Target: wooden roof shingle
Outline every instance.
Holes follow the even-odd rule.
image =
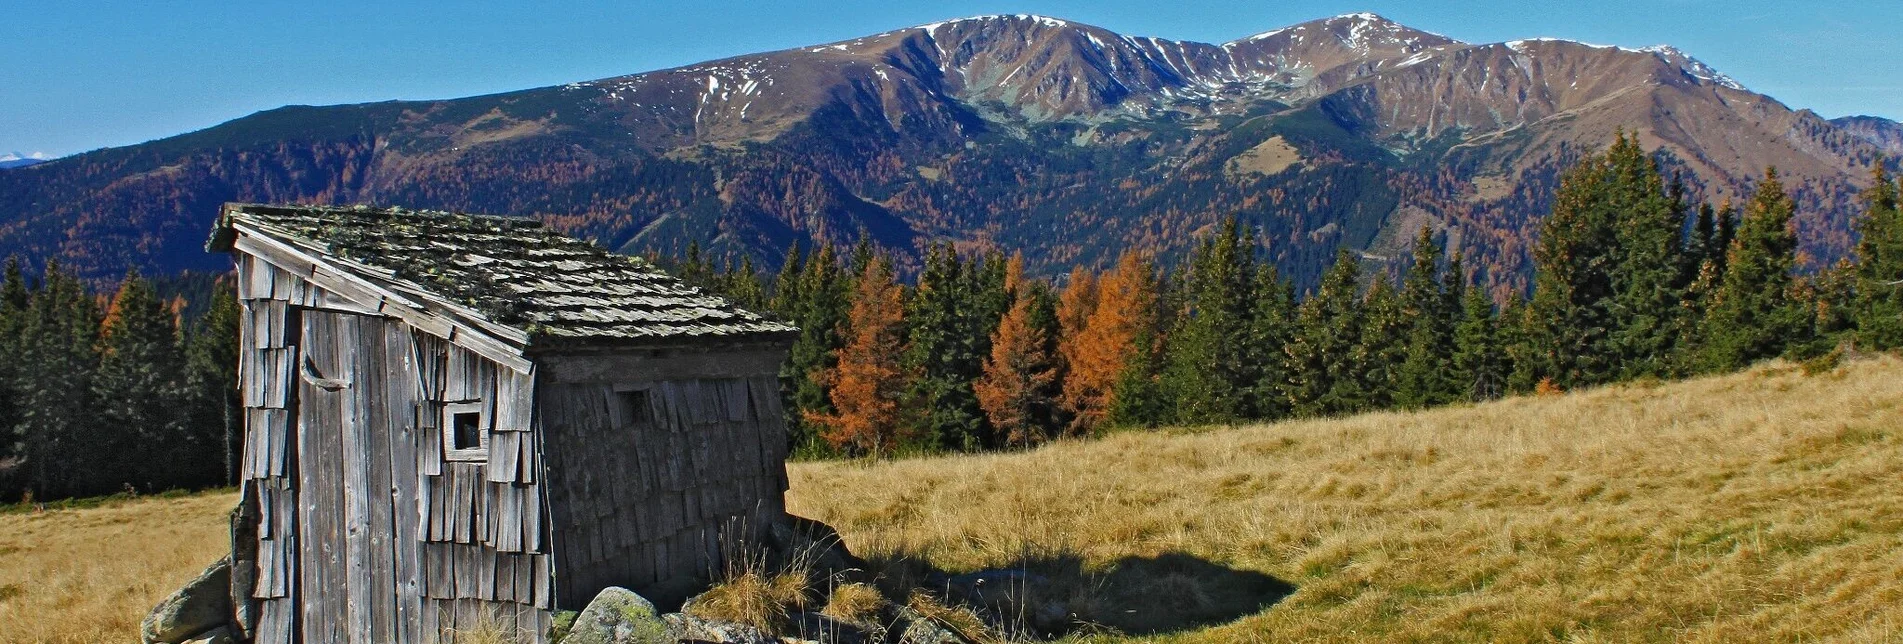
[[[206,248],[228,252],[239,232],[264,235],[326,259],[361,279],[434,295],[487,322],[519,330],[533,346],[586,345],[677,341],[700,338],[750,339],[783,338],[797,332],[796,328],[743,309],[728,300],[688,285],[639,258],[615,254],[587,242],[553,232],[530,219],[395,208],[228,204]]]

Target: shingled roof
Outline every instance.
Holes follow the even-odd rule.
[[[227,204],[206,248],[229,252],[240,233],[262,235],[333,263],[354,276],[397,289],[428,294],[463,310],[458,313],[520,331],[530,345],[583,345],[710,338],[744,339],[786,337],[798,329],[740,308],[729,300],[703,292],[637,258],[612,253],[590,243],[556,233],[529,219],[394,208]]]

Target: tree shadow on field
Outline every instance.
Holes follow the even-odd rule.
[[[1064,553],[1028,557],[1009,567],[956,574],[936,570],[918,558],[902,555],[871,562],[890,590],[918,589],[952,606],[969,609],[1000,635],[1052,638],[1081,633],[1116,633],[1135,636],[1165,635],[1228,622],[1262,611],[1296,591],[1294,584],[1257,571],[1236,569],[1185,553],[1167,553],[1151,557],[1125,557],[1106,564],[1089,565],[1078,555]]]

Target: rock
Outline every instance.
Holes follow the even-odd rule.
[[[676,641],[668,634],[668,625],[661,618],[651,602],[637,594],[624,588],[610,587],[602,590],[576,618],[567,636],[561,640],[561,644],[665,644]]]
[[[141,635],[146,643],[176,644],[229,623],[233,614],[230,593],[230,559],[225,557],[209,567],[203,573],[157,605],[141,624]]]
[[[837,619],[815,612],[803,612],[793,616],[787,640],[797,639],[803,642],[811,642],[817,644],[869,644],[883,640],[883,634],[873,627]]]
[[[667,633],[671,642],[687,642],[729,644],[779,644],[780,640],[753,627],[741,624],[709,620],[679,613],[670,613],[663,618],[667,626]]]
[[[222,626],[186,640],[183,644],[238,644],[239,640],[233,633],[229,626]]]
[[[968,644],[964,638],[925,615],[909,607],[900,607],[897,611],[898,620],[893,629],[898,634],[894,641],[900,644]]]

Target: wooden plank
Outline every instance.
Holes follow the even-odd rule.
[[[536,556],[532,558],[533,570],[531,574],[534,585],[535,606],[544,609],[549,609],[555,605],[551,590],[553,579],[548,565],[549,557],[545,556]]]
[[[422,640],[423,539],[419,533],[420,478],[417,472],[418,443],[415,412],[418,401],[417,389],[419,382],[415,367],[411,333],[403,324],[380,324],[384,332],[384,355],[389,374],[385,380],[387,407],[391,414],[386,420],[385,431],[389,437],[390,450],[388,459],[391,481],[392,532],[389,536],[393,553],[394,634],[396,642],[418,642]]]
[[[346,378],[352,385],[333,394],[340,401],[339,428],[342,497],[343,585],[339,590],[344,601],[345,631],[351,642],[376,641],[374,615],[379,607],[371,601],[379,572],[372,567],[376,554],[370,542],[372,505],[369,492],[373,485],[370,464],[374,462],[374,439],[369,435],[371,406],[364,396],[377,385],[359,380],[376,366],[362,364],[364,358],[381,355],[380,347],[374,350],[364,345],[364,316],[327,313],[335,318],[337,356],[326,361],[335,368],[319,372],[328,378]]]
[[[339,590],[345,582],[343,571],[344,548],[340,512],[345,504],[342,487],[340,394],[313,387],[299,379],[299,442],[297,447],[300,499],[299,523],[301,551],[299,587],[308,590],[300,596],[302,641],[315,642],[343,641],[348,636],[346,606]],[[338,336],[334,317],[326,314],[306,314],[301,343],[325,373],[336,373],[338,365],[333,362],[338,354],[334,341]]]

